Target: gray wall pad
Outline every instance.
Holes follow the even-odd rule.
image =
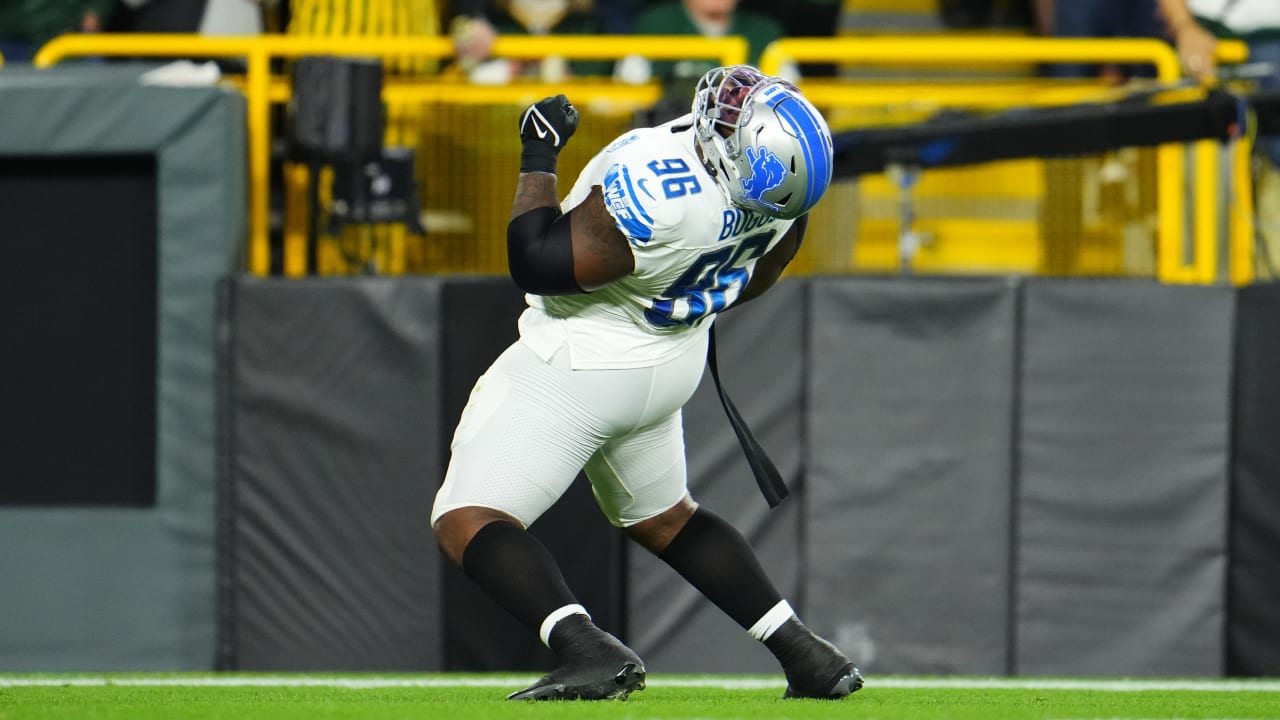
[[[809,459],[805,555],[808,623],[842,648],[869,673],[1004,673],[1007,667],[1011,484],[1010,472],[1017,288],[1004,280],[816,278],[812,281],[806,454]]]
[[[1229,645],[1228,674],[1280,677],[1280,442],[1280,332],[1280,283],[1241,288],[1238,295],[1234,446],[1229,603]]]
[[[440,371],[439,312],[442,280],[391,278],[271,280],[239,278],[232,288],[230,459],[231,586],[226,666],[247,670],[438,670],[442,664],[439,557],[429,526],[429,515],[440,469]]]
[[[215,514],[217,481],[216,450],[215,346],[216,284],[234,265],[233,258],[244,242],[246,222],[244,100],[238,93],[220,88],[168,88],[139,86],[134,68],[28,70],[6,67],[0,78],[0,155],[155,154],[160,191],[158,252],[157,505],[154,510],[124,515],[111,511],[0,510],[0,547],[5,548],[7,598],[0,596],[0,638],[30,636],[30,643],[19,651],[0,643],[0,669],[198,670],[212,668],[216,652]],[[47,601],[58,588],[73,586],[82,577],[112,578],[120,592],[145,599],[129,603],[100,602],[110,591],[73,593],[76,603]],[[132,642],[102,645],[80,630],[87,622],[101,628],[133,628]],[[123,547],[150,545],[147,563],[119,552],[102,552],[104,537]],[[39,548],[38,554],[23,557],[7,551],[19,547]],[[74,533],[61,530],[68,517],[82,523]]]
[[[5,111],[0,114],[0,154],[44,155],[154,153],[190,131],[192,127],[204,125],[203,114],[209,111],[212,103],[231,102],[243,107],[244,99],[237,91],[213,87],[169,87],[140,85],[137,78],[147,67],[136,66],[106,67],[69,66],[38,70],[6,66],[0,78],[0,100]],[[218,155],[204,158],[211,163],[244,162],[242,147],[221,147]],[[243,117],[240,125],[226,130],[244,135]]]
[[[175,542],[173,531],[156,511],[113,509],[40,510],[0,512],[0,641],[0,671],[94,671],[208,669],[212,667],[212,585],[205,589],[208,612],[190,598],[193,588],[180,580],[186,576],[213,576],[212,558],[203,559],[201,567],[185,567],[194,554],[188,546]]]
[[[1231,289],[1159,286],[1145,282],[1035,280],[1027,284],[1021,418],[1018,586],[1016,672],[1024,674],[1132,675],[1216,675],[1222,672],[1229,402],[1233,298]]]
[[[726,390],[790,486],[793,496],[771,511],[756,486],[742,451],[721,406],[708,372],[683,413],[690,489],[695,499],[733,524],[748,538],[779,590],[795,604],[799,601],[799,560],[798,531],[801,485],[801,393],[804,367],[803,324],[806,303],[804,282],[783,280],[762,297],[716,320],[720,371]],[[765,649],[665,564],[634,544],[628,547],[630,641],[652,672],[778,672],[778,664]]]

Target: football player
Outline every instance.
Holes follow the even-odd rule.
[[[771,582],[742,533],[689,496],[680,412],[702,378],[710,327],[718,313],[756,297],[772,286],[800,246],[809,212],[828,188],[832,171],[832,139],[824,118],[796,87],[747,65],[716,68],[700,78],[691,114],[656,127],[633,130],[614,140],[589,162],[564,200],[558,201],[556,158],[577,127],[578,113],[564,94],[535,103],[521,115],[522,165],[508,229],[509,273],[527,296],[528,307],[519,318],[519,337],[478,380],[453,436],[451,461],[433,507],[432,522],[442,553],[553,650],[559,666],[511,699],[622,699],[644,686],[645,666],[635,652],[596,625],[570,592],[552,555],[526,528],[545,512],[584,469],[600,507],[611,522],[678,572],[776,656],[788,681],[785,697],[841,698],[862,687],[860,671],[836,647],[809,631]]]

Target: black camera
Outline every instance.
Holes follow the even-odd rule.
[[[387,112],[382,101],[383,65],[378,59],[317,57],[298,58],[292,69],[293,91],[289,110],[288,153],[292,160],[306,163],[310,168],[312,203],[319,204],[317,181],[324,167],[332,168],[333,180],[327,212],[329,233],[335,234],[348,224],[402,223],[411,233],[425,234],[419,219],[420,207],[413,149],[383,146]],[[317,229],[314,221],[310,230],[313,236]]]

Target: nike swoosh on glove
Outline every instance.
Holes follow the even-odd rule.
[[[521,116],[520,129],[522,143],[521,166],[521,173],[534,172],[555,173],[558,154],[578,127],[579,112],[563,93],[542,100],[528,107]]]

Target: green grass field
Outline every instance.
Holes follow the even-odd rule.
[[[1280,718],[1280,681],[1178,680],[1126,680],[869,677],[867,687],[843,701],[781,700],[781,677],[650,675],[648,687],[625,702],[508,702],[503,697],[536,678],[531,675],[396,675],[46,675],[0,674],[0,720],[74,719],[79,720],[261,719],[266,720],[443,719],[454,720],[522,718],[636,718],[664,720],[859,718],[905,720],[990,718],[1005,719]]]

